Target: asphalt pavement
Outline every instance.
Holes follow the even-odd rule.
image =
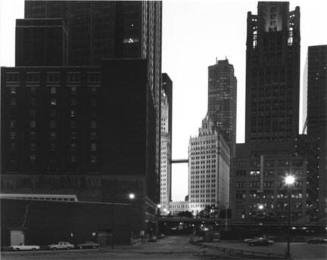
[[[68,250],[48,251],[4,252],[1,253],[1,260],[53,260],[57,259],[64,260],[72,259],[85,260],[103,260],[107,259],[120,260],[175,260],[188,260],[239,259],[248,260],[254,257],[234,256],[236,255],[228,256],[220,248],[229,248],[239,250],[253,250],[263,252],[283,254],[286,250],[286,243],[276,243],[271,246],[258,246],[250,247],[246,244],[241,242],[225,241],[206,243],[199,243],[195,245],[189,243],[190,236],[169,236],[154,242],[149,242],[132,245],[122,246],[117,246],[113,249],[109,248],[91,249],[80,249]],[[294,260],[327,260],[327,244],[291,243],[291,252]],[[255,258],[257,260],[266,259],[268,258]]]

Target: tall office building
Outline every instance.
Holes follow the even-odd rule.
[[[89,239],[84,230],[100,229],[101,237],[111,232],[117,241],[129,241],[131,232],[138,234],[156,220],[156,206],[160,198],[160,123],[161,39],[161,2],[51,1],[27,1],[25,3],[25,19],[17,20],[16,37],[16,67],[1,69],[1,190],[5,193],[29,194],[36,198],[51,194],[60,201],[63,194],[76,195],[78,203],[71,206],[74,210],[67,211],[65,227],[75,225],[80,239]],[[35,202],[31,205],[17,202],[17,212],[13,201],[4,205],[2,225],[13,226],[12,221],[20,219],[25,207],[30,207],[30,221],[21,229],[33,232],[27,235],[30,243],[49,243],[52,236],[58,237],[65,229],[54,229],[55,222],[50,225],[34,212],[42,211],[39,204]],[[91,205],[94,215],[85,215],[84,226],[79,226],[82,222],[73,222],[81,207]],[[46,235],[33,228],[34,222],[43,228],[50,227]],[[102,208],[95,205],[104,205],[107,219],[98,219]],[[133,208],[128,193],[134,193],[135,197]],[[125,206],[116,210],[115,202],[122,202]],[[124,217],[115,222],[120,213],[133,218]],[[2,242],[7,244],[9,235],[5,234]],[[133,213],[121,213],[129,208]],[[61,210],[54,210],[59,218]],[[83,201],[91,202],[82,206]],[[49,203],[48,210],[54,205]]]
[[[190,138],[189,145],[189,175],[188,179],[189,203],[189,209],[194,214],[198,213],[207,206],[214,206],[220,209],[229,208],[229,185],[230,163],[230,149],[222,134],[218,132],[212,120],[207,116],[202,122],[202,126],[199,130],[198,136]]]
[[[298,133],[299,107],[300,44],[300,14],[299,7],[296,7],[294,11],[289,11],[289,2],[258,2],[258,15],[248,12],[247,23],[246,64],[246,127],[245,138],[246,142],[253,141],[273,141],[295,137]]]
[[[172,81],[166,73],[162,73],[162,85],[161,94],[162,92],[161,101],[161,162],[160,179],[161,177],[160,186],[160,198],[161,210],[163,214],[167,213],[169,208],[169,203],[171,200],[171,183],[172,179],[171,173],[172,145]]]
[[[42,19],[48,20],[61,18],[65,27],[64,33],[67,31],[67,35],[64,41],[68,48],[66,60],[68,65],[100,65],[103,59],[122,58],[138,58],[147,59],[147,79],[151,98],[155,108],[155,123],[156,127],[155,132],[156,144],[154,148],[155,168],[155,178],[158,186],[160,181],[160,116],[161,60],[161,32],[162,7],[160,1],[43,1],[25,0],[25,19],[27,23],[29,20]],[[38,37],[31,37],[29,46],[40,46],[40,42]],[[21,66],[28,65],[16,55],[16,66]],[[20,39],[18,29],[16,40]],[[20,49],[16,49],[16,53],[20,53]],[[36,30],[40,30],[36,25]],[[26,33],[27,36],[32,34]]]
[[[245,144],[237,145],[235,158],[232,163],[231,188],[232,216],[235,222],[268,221],[286,221],[288,208],[287,197],[287,188],[283,183],[284,176],[288,174],[295,174],[296,182],[293,188],[292,205],[292,213],[293,221],[305,221],[306,210],[307,184],[306,174],[307,168],[305,156],[296,153],[296,147],[298,143],[299,106],[300,26],[300,11],[298,6],[294,11],[289,11],[289,2],[258,2],[258,12],[257,16],[248,11],[247,26],[246,57],[246,123]],[[259,204],[263,204],[264,211],[260,209]]]
[[[327,45],[321,45],[319,46],[309,46],[308,51],[308,75],[307,82],[308,86],[307,107],[307,133],[309,138],[314,141],[317,145],[316,149],[318,152],[314,158],[315,166],[309,174],[312,179],[312,181],[315,185],[310,188],[316,194],[315,201],[311,201],[312,204],[319,204],[320,217],[326,216],[327,212],[327,175],[326,171],[327,163],[327,137],[326,139],[327,131]]]
[[[224,134],[226,140],[230,147],[232,157],[235,151],[236,137],[236,116],[237,94],[237,80],[234,74],[234,70],[233,65],[229,63],[227,59],[223,60],[217,60],[216,63],[208,68],[208,114],[212,119],[214,123],[218,128],[220,133]]]

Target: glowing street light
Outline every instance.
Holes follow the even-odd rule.
[[[129,192],[128,197],[130,200],[134,200],[135,198],[135,194],[134,193],[130,193]]]
[[[291,201],[292,187],[294,184],[296,180],[295,176],[290,174],[291,175],[286,175],[284,178],[284,182],[288,189],[288,229],[287,246],[287,250],[286,255],[287,259],[289,259],[291,255],[290,252],[290,245],[291,227]]]
[[[293,175],[288,175],[284,177],[284,183],[288,186],[290,186],[294,184],[296,179],[295,180],[295,176]]]
[[[263,210],[264,209],[264,205],[263,204],[259,204],[258,207],[259,210]]]

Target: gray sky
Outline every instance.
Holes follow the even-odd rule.
[[[235,74],[238,80],[237,142],[244,142],[245,78],[245,59],[246,25],[247,11],[257,14],[257,1],[243,0],[163,0],[163,50],[162,55],[163,69],[171,78],[173,82],[173,158],[187,158],[189,137],[196,135],[207,110],[207,67],[215,63],[216,58],[221,59],[227,57],[230,63],[234,65]],[[291,10],[300,5],[301,19],[301,73],[303,73],[308,45],[327,44],[327,35],[326,31],[327,19],[327,0],[298,0],[289,2]],[[0,66],[14,66],[14,54],[15,18],[23,18],[23,0],[0,0]],[[187,192],[187,165],[175,165],[173,169],[173,200],[183,200]],[[302,115],[300,115],[300,125],[302,125]]]

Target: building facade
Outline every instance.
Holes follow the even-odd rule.
[[[213,121],[207,116],[202,122],[202,126],[199,130],[199,135],[196,137],[191,137],[189,144],[189,175],[188,179],[189,203],[190,210],[193,214],[197,214],[207,206],[214,206],[220,209],[229,208],[229,191],[230,157],[230,149],[222,134],[219,133],[215,128]]]
[[[162,77],[161,104],[161,152],[160,189],[160,201],[161,209],[162,213],[168,212],[169,207],[169,203],[171,200],[171,175],[172,143],[172,82],[168,75],[164,73]]]
[[[298,6],[293,11],[289,11],[289,2],[258,2],[258,15],[248,12],[247,25],[246,60],[246,120],[245,143],[237,145],[235,158],[232,163],[231,188],[232,218],[234,222],[275,222],[286,223],[287,219],[288,199],[287,189],[283,183],[283,179],[288,173],[296,176],[296,182],[292,189],[292,221],[306,221],[307,176],[307,161],[306,157],[296,152],[296,148],[300,143],[298,134],[299,112],[300,18],[300,11]]]
[[[213,119],[214,123],[219,130],[219,132],[223,134],[230,147],[232,157],[235,151],[236,137],[236,116],[237,94],[237,80],[234,74],[234,70],[233,65],[229,63],[227,58],[224,60],[217,60],[215,64],[208,67],[208,115]]]
[[[300,64],[300,11],[298,6],[294,11],[289,11],[289,2],[258,2],[258,15],[248,12],[247,23],[246,64],[246,122],[245,141],[275,141],[281,139],[286,139],[295,137],[298,133],[299,111],[299,86]]]
[[[16,41],[16,68],[1,68],[1,189],[3,193],[25,194],[61,194],[76,195],[79,201],[87,201],[91,203],[107,203],[113,212],[114,203],[123,203],[130,211],[135,206],[138,210],[135,226],[125,227],[125,235],[138,234],[141,229],[146,230],[148,224],[155,222],[160,195],[160,108],[161,54],[161,2],[47,1],[25,1],[25,19],[17,20]],[[116,215],[108,216],[102,227],[108,234],[118,230],[122,227],[113,227],[114,217],[119,215],[117,210]],[[133,206],[128,198],[129,193],[134,193],[136,199]],[[29,55],[39,49],[45,51],[36,55]],[[54,46],[53,53],[48,52]],[[8,241],[7,236],[1,241]],[[128,241],[127,237],[121,239]]]
[[[309,173],[313,185],[310,192],[316,195],[310,201],[312,205],[317,205],[319,208],[319,218],[326,217],[327,213],[327,207],[326,203],[327,193],[327,137],[326,139],[327,131],[327,45],[322,45],[318,46],[309,46],[308,51],[308,70],[307,87],[308,85],[307,94],[307,130],[308,138],[316,144],[315,150],[318,153],[312,153],[316,156],[310,160],[310,165],[313,165],[312,169]]]
[[[293,174],[296,178],[296,182],[292,189],[292,221],[307,221],[306,217],[307,185],[307,162],[303,156],[295,156],[295,146],[296,142],[290,141],[291,142],[257,144],[251,146],[251,144],[238,144],[236,157],[232,163],[231,194],[232,208],[232,218],[234,223],[258,223],[258,221],[265,223],[287,223],[288,213],[288,192],[287,187],[284,183],[284,177],[288,174]]]
[[[189,211],[189,202],[187,201],[171,201],[169,204],[169,214],[172,215],[176,215],[181,212]]]
[[[155,178],[158,186],[160,181],[160,118],[161,76],[161,49],[162,31],[161,27],[162,13],[162,3],[159,1],[84,1],[80,2],[76,1],[43,1],[25,0],[25,19],[39,19],[60,18],[64,20],[68,33],[66,42],[68,50],[67,65],[79,66],[92,65],[100,65],[102,59],[115,58],[138,58],[147,59],[147,74],[148,86],[151,92],[152,103],[155,107],[156,135],[155,158]],[[39,47],[40,44],[37,38],[32,44]],[[157,196],[159,201],[159,193]]]

